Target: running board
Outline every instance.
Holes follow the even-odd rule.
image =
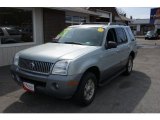
[[[101,82],[98,84],[100,87],[106,85],[107,84],[120,75],[124,72],[126,71],[126,69],[122,69],[121,71],[116,74],[112,77],[106,80],[103,80],[103,82]]]

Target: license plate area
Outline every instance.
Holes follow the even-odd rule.
[[[35,85],[31,83],[25,82],[23,82],[23,85],[24,89],[28,90],[29,91],[34,92],[35,90]]]
[[[32,84],[34,84],[34,86],[35,90],[37,86],[44,87],[45,89],[46,85],[46,82],[38,81],[35,80],[22,77],[20,77],[21,81],[24,82]]]

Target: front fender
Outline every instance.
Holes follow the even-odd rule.
[[[69,69],[68,74],[71,75],[78,74],[82,74],[89,68],[94,66],[99,67],[97,66],[98,64],[98,60],[94,58],[95,59],[91,58],[88,59],[84,58],[83,58],[83,59],[73,62],[69,67]]]

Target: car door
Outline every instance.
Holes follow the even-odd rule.
[[[127,63],[128,58],[129,54],[129,50],[128,39],[125,31],[124,28],[116,28],[115,30],[117,35],[117,39],[118,47],[117,45],[118,50],[119,51],[117,51],[119,55],[120,64],[119,68],[120,66],[120,70],[121,68],[122,70]]]
[[[109,78],[113,75],[118,71],[120,61],[119,60],[119,54],[118,56],[117,52],[119,48],[112,48],[108,49],[105,49],[104,48],[103,53],[102,57],[103,56],[101,60],[102,68],[103,68],[102,71],[102,80],[107,80],[107,78]],[[114,28],[110,28],[107,33],[106,37],[106,41],[105,44],[109,43],[107,42],[110,41],[115,41],[115,42],[117,41],[116,34]]]

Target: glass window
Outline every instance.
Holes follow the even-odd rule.
[[[116,37],[115,31],[114,28],[110,28],[112,29],[109,29],[107,34],[107,38],[106,39],[108,43],[110,41],[117,42]]]
[[[66,23],[71,23],[71,25],[75,25],[79,24],[83,22],[86,22],[86,17],[74,16],[72,16],[66,15]]]
[[[104,30],[102,27],[99,31],[99,28],[95,27],[90,28],[72,27],[74,28],[70,27],[65,29],[56,37],[57,41],[57,42],[61,43],[70,44],[79,44],[93,46],[100,46],[102,44],[104,32]]]
[[[66,16],[66,22],[72,22],[72,16]]]
[[[127,42],[127,37],[124,30],[121,28],[115,28],[117,36],[117,43],[119,44],[123,44],[121,43]]]
[[[135,40],[135,38],[130,28],[128,26],[127,30],[131,40]]]
[[[84,17],[80,17],[80,22],[86,22],[86,18]]]
[[[78,22],[79,24],[80,20],[80,17],[78,16],[73,16],[73,22]]]
[[[2,29],[0,27],[0,36],[3,36],[4,34]]]
[[[21,34],[20,30],[19,30],[14,27],[7,27],[5,28],[9,35],[20,35]]]
[[[32,10],[29,8],[9,8],[5,7],[7,8],[0,8],[0,33],[1,35],[3,31],[4,36],[0,38],[0,43],[3,44],[19,43],[32,42],[33,42],[33,35],[32,18]]]

